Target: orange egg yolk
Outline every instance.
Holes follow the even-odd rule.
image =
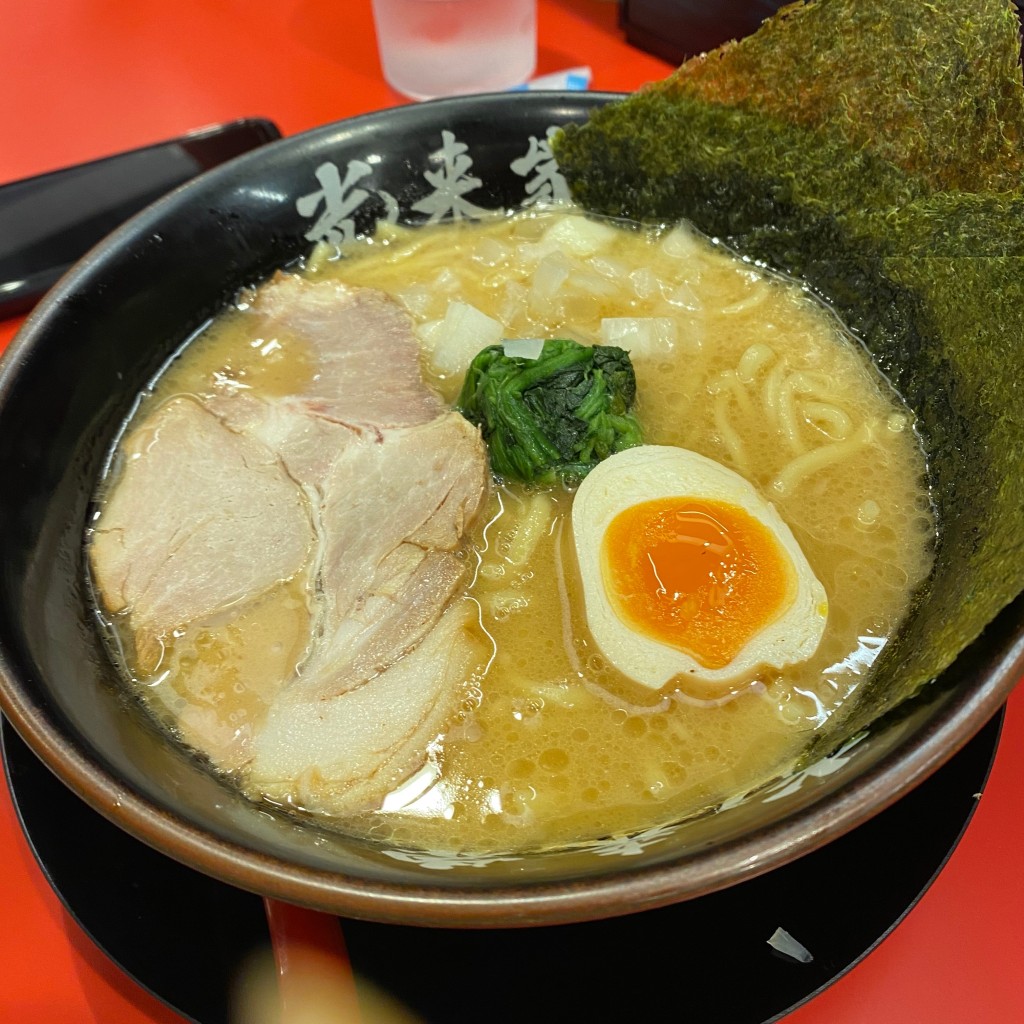
[[[729,664],[753,636],[773,621],[788,607],[794,585],[794,571],[789,557],[768,528],[738,505],[679,496],[638,503],[619,513],[610,523],[603,538],[601,564],[606,591],[619,618],[636,631],[687,653],[705,668],[718,669]]]

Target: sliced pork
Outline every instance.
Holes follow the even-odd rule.
[[[474,618],[473,603],[463,600],[453,602],[416,648],[368,683],[330,699],[320,699],[295,686],[285,691],[271,708],[265,725],[255,740],[251,778],[262,789],[276,796],[291,794],[306,807],[325,808],[337,814],[373,806],[424,761],[429,743],[439,735],[457,710],[462,684],[477,666],[483,652],[468,631]]]
[[[383,432],[380,440],[360,439],[342,451],[324,482],[319,521],[325,542],[320,570],[321,611],[316,625],[322,639],[309,663],[303,667],[301,686],[325,696],[351,688],[387,666],[416,644],[434,623],[462,583],[468,565],[461,547],[465,526],[477,516],[485,491],[487,459],[478,431],[457,413],[445,413],[425,425]]]
[[[297,336],[310,346],[316,373],[303,395],[310,411],[334,421],[374,430],[425,423],[445,410],[442,401],[423,382],[420,371],[420,350],[407,313],[385,293],[365,288],[351,288],[338,281],[312,281],[292,275],[279,274],[259,290],[251,309],[262,321],[263,336]]]
[[[161,406],[129,438],[123,451],[123,474],[106,501],[91,547],[93,575],[108,612],[129,615],[140,659],[164,636],[192,621],[209,619],[224,609],[255,598],[276,583],[294,576],[307,562],[315,540],[310,513],[303,496],[273,453],[261,444],[227,429],[215,416],[191,398],[175,398]]]
[[[451,717],[480,653],[471,635],[471,603],[459,597],[467,579],[466,530],[481,510],[489,476],[485,448],[477,430],[446,407],[422,380],[412,322],[391,298],[374,291],[280,274],[255,294],[249,312],[255,333],[305,353],[312,371],[297,393],[264,395],[236,386],[219,386],[203,400],[181,396],[165,403],[132,433],[124,451],[124,468],[97,525],[92,551],[94,578],[108,610],[128,615],[135,635],[158,640],[176,630],[190,638],[205,629],[219,643],[231,628],[237,636],[255,601],[273,585],[294,577],[307,581],[308,621],[297,664],[277,680],[234,680],[234,692],[211,693],[205,669],[198,686],[204,697],[180,716],[185,736],[224,769],[248,771],[257,786],[310,788],[311,780],[329,780],[323,792],[338,814],[377,799],[425,759],[427,748]]]
[[[268,444],[298,481],[315,484],[327,471],[336,453],[349,442],[363,435],[379,438],[382,430],[427,423],[446,410],[437,395],[423,384],[420,369],[420,351],[408,316],[388,295],[371,289],[351,288],[338,281],[312,281],[280,273],[258,291],[248,311],[261,338],[284,345],[296,339],[306,351],[314,372],[301,393],[268,399],[233,389],[211,400],[211,407],[228,425]]]

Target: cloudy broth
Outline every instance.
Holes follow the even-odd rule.
[[[467,598],[477,605],[478,670],[466,682],[459,715],[426,753],[424,766],[374,809],[331,820],[331,796],[311,778],[253,790],[242,758],[218,763],[253,797],[321,816],[335,826],[403,845],[446,851],[500,852],[562,845],[630,832],[685,817],[766,782],[794,763],[814,733],[842,715],[929,568],[934,527],[925,487],[923,456],[908,412],[831,313],[794,283],[774,277],[682,227],[646,230],[594,224],[573,212],[547,212],[414,229],[382,226],[374,238],[314,253],[302,273],[385,290],[407,308],[423,341],[423,375],[450,403],[462,384],[437,334],[453,301],[469,305],[502,324],[504,337],[569,337],[585,343],[616,344],[632,352],[645,443],[686,447],[734,469],[757,487],[788,523],[828,596],[829,616],[823,641],[810,660],[781,671],[764,672],[714,697],[671,684],[655,694],[610,668],[588,630],[573,546],[570,491],[497,483],[471,536],[475,567]],[[157,671],[124,640],[125,670],[156,714],[189,741],[189,716],[213,716],[224,731],[258,727],[275,686],[301,663],[308,609],[300,581],[291,579],[269,593],[241,620],[186,629],[165,639]],[[220,317],[163,374],[142,410],[180,394],[203,394],[227,378],[257,392],[286,393],[313,373],[300,339],[255,334],[243,302]]]

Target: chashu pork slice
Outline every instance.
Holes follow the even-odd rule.
[[[299,339],[315,372],[301,394],[262,400],[243,391],[225,394],[214,407],[233,427],[253,434],[278,455],[311,500],[318,541],[313,570],[315,589],[314,653],[303,667],[300,685],[325,692],[341,692],[382,671],[418,643],[463,584],[467,565],[463,544],[464,528],[477,516],[489,482],[487,451],[477,429],[447,408],[421,378],[419,348],[410,318],[390,296],[375,290],[279,274],[256,292],[250,306],[261,338]]]
[[[140,657],[144,661],[158,651],[161,637],[182,626],[251,599],[299,572],[306,562],[314,540],[312,522],[301,488],[285,473],[277,457],[262,444],[227,429],[219,419],[192,398],[175,397],[158,408],[126,441],[120,477],[111,489],[95,529],[90,550],[93,577],[104,606],[112,615],[128,614]]]
[[[330,699],[318,699],[301,688],[290,688],[278,696],[256,741],[249,777],[262,791],[277,799],[291,797],[309,809],[340,815],[374,806],[426,760],[428,747],[457,712],[465,681],[480,665],[484,651],[469,631],[476,614],[474,603],[463,599],[450,604],[439,620],[414,649],[373,680]]]
[[[477,430],[456,413],[448,413],[422,426],[384,432],[379,440],[363,439],[343,450],[326,481],[319,519],[325,542],[320,565],[314,651],[293,683],[279,694],[252,743],[251,781],[274,798],[289,797],[310,808],[341,814],[373,806],[427,758],[428,749],[454,715],[470,677],[483,663],[481,643],[471,635],[477,605],[460,597],[468,571],[463,533],[482,508],[488,477],[486,453]]]
[[[289,471],[306,485],[316,486],[328,470],[338,450],[360,436],[379,438],[384,430],[426,423],[446,411],[441,399],[422,382],[419,347],[410,317],[390,295],[370,288],[353,288],[339,281],[310,279],[280,272],[255,292],[247,313],[264,344],[278,340],[286,347],[303,351],[312,371],[307,385],[297,394],[262,400],[245,391],[230,390],[211,399],[210,407],[229,425],[258,438],[279,454]]]
[[[311,279],[280,273],[258,290],[250,310],[262,319],[262,335],[272,338],[278,331],[300,339],[310,346],[315,373],[303,396],[310,411],[338,422],[375,431],[427,422],[445,410],[440,398],[423,383],[420,368],[420,351],[409,315],[391,296],[375,289],[349,286],[339,281]]]
[[[393,663],[420,641],[464,583],[469,568],[463,540],[466,527],[477,517],[487,492],[488,468],[486,450],[478,430],[457,413],[450,412],[419,426],[384,431],[378,441],[365,437],[344,449],[325,478],[318,520],[324,543],[318,575],[318,602],[314,628],[319,640],[296,685],[320,699],[358,686]]]
[[[450,719],[480,653],[470,627],[472,602],[459,598],[468,573],[464,533],[483,505],[489,478],[486,450],[477,430],[445,406],[422,379],[411,320],[391,298],[373,290],[279,275],[256,292],[251,304],[261,336],[297,339],[313,372],[299,393],[266,397],[230,387],[203,401],[176,397],[150,416],[129,443],[125,471],[99,520],[93,554],[96,579],[109,611],[129,613],[135,634],[155,635],[189,621],[216,630],[237,631],[266,588],[300,571],[310,584],[306,653],[297,668],[277,682],[263,680],[243,728],[235,728],[222,712],[249,698],[231,687],[256,685],[247,671],[218,694],[212,677],[196,680],[203,699],[181,717],[192,741],[224,768],[248,772],[253,785],[299,792],[313,778],[326,778],[348,808],[379,798],[425,759],[428,746]]]
[[[353,351],[323,371],[355,392],[333,401],[307,393],[261,420],[260,436],[272,437],[267,425],[273,421],[277,449],[293,474],[315,495],[314,514],[319,543],[315,558],[313,645],[296,678],[277,697],[251,741],[250,783],[276,797],[289,795],[308,806],[340,812],[372,805],[425,760],[428,748],[454,713],[481,652],[469,629],[473,604],[459,599],[469,571],[464,535],[485,502],[489,479],[487,452],[478,430],[457,413],[447,411],[422,380],[411,322],[390,298],[374,292],[278,277],[258,296],[253,309],[274,311],[279,327],[311,340],[325,331],[358,329],[360,337]],[[307,439],[336,420],[352,433],[338,438],[330,461],[319,459]],[[289,431],[281,425],[298,408],[317,425]],[[370,313],[383,319],[385,330],[374,331]],[[403,397],[396,403],[388,393],[394,387]]]

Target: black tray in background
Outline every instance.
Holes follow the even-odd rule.
[[[954,849],[975,808],[995,754],[1003,716],[1001,711],[966,747],[932,777],[891,808],[833,843],[769,874],[718,893],[659,910],[592,923],[521,930],[428,930],[345,920],[342,924],[355,972],[396,997],[428,1024],[530,1024],[668,1018],[727,1024],[771,1024],[844,974],[891,930],[923,894]],[[140,984],[195,1024],[231,1024],[228,999],[240,967],[270,943],[260,898],[201,875],[138,842],[87,807],[48,771],[4,720],[1,734],[7,779],[26,834],[45,875],[74,918],[106,954]],[[786,930],[815,956],[810,964],[796,962],[779,954],[766,942],[778,926]]]

